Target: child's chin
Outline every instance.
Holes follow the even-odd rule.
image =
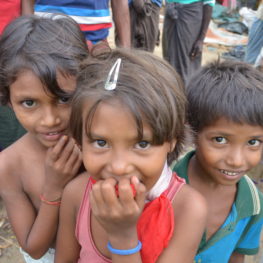
[[[42,145],[43,146],[46,148],[49,148],[55,146],[57,144],[58,140],[56,141],[44,141],[40,142]]]

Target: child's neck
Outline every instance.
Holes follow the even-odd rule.
[[[48,148],[42,144],[40,142],[35,136],[28,132],[25,136],[28,142],[28,144],[26,145],[28,145],[36,151],[37,151],[39,155],[41,154],[46,155]]]

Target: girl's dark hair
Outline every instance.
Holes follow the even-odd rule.
[[[77,80],[77,88],[72,103],[72,113],[70,123],[70,128],[74,137],[80,145],[82,141],[82,125],[84,125],[88,136],[91,125],[93,116],[99,104],[104,101],[113,100],[117,100],[127,107],[134,117],[137,124],[138,133],[138,137],[141,138],[143,133],[143,127],[142,123],[145,122],[150,126],[153,132],[153,144],[160,145],[166,142],[171,142],[175,139],[178,141],[176,147],[168,157],[170,161],[178,156],[182,149],[185,137],[185,119],[186,101],[183,84],[179,76],[171,66],[163,60],[149,53],[142,51],[116,49],[100,57],[94,58],[90,58],[83,62],[81,71]],[[116,89],[111,91],[105,90],[105,83],[110,70],[118,58],[122,58]],[[90,106],[89,112],[83,114],[83,105],[88,102]]]
[[[67,75],[76,75],[78,71],[80,61],[87,57],[87,50],[85,38],[79,28],[78,24],[68,17],[64,15],[52,15],[44,17],[39,17],[33,15],[29,16],[22,16],[16,19],[7,26],[0,38],[0,103],[5,104],[9,103],[9,87],[17,78],[19,74],[25,70],[30,70],[40,79],[46,90],[57,96],[65,96],[64,92],[58,85],[56,76],[58,71],[62,74]]]
[[[186,88],[189,107],[188,108],[187,119],[194,132],[199,132],[205,127],[210,125],[222,117],[237,123],[246,123],[252,125],[256,125],[263,126],[263,74],[250,65],[241,62],[233,61],[217,61],[203,67],[190,81]]]

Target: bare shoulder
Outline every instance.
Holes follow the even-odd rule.
[[[63,194],[63,200],[65,200],[65,202],[69,202],[73,204],[74,206],[78,207],[80,204],[84,194],[88,180],[89,177],[88,176],[86,172],[84,172],[75,177],[75,178],[68,183],[64,189]]]
[[[22,174],[26,173],[25,168],[25,164],[27,164],[27,167],[29,162],[32,167],[32,162],[30,162],[30,147],[27,142],[27,136],[23,136],[17,141],[13,144],[1,152],[0,153],[0,172],[1,170],[0,177],[0,193],[2,196],[3,192],[8,192],[8,190],[14,190],[19,191],[19,189],[22,189]]]
[[[19,179],[16,176],[21,169],[20,165],[22,161],[21,156],[21,151],[20,144],[15,143],[4,150],[0,153],[0,172],[1,170],[0,177],[0,187],[11,181]]]
[[[202,218],[206,218],[207,216],[207,204],[205,198],[202,196],[203,195],[189,185],[184,185],[181,189],[177,194],[175,200],[174,198],[173,207],[174,207],[175,215],[180,215],[185,212],[187,214],[196,218],[200,217],[200,219]]]

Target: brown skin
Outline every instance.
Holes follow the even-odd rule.
[[[157,262],[162,263],[178,262],[192,263],[206,223],[205,217],[206,213],[206,206],[202,196],[188,186],[186,184],[177,194],[173,204],[175,220],[175,227],[173,236],[168,246],[162,253]],[[64,191],[60,215],[60,220],[57,243],[55,263],[71,263],[76,262],[79,256],[80,247],[75,237],[75,231],[76,219],[79,208],[85,189],[89,174],[85,173],[76,178],[67,185]],[[97,234],[93,236],[93,240],[100,253],[109,258],[115,263],[142,262],[139,253],[124,257],[110,254],[106,247],[108,241],[114,242],[114,247],[129,249],[136,246],[138,241],[136,232],[130,239],[118,236],[123,231],[118,231],[117,236],[112,235],[108,236],[96,217],[91,213],[91,232]]]
[[[204,5],[203,8],[203,15],[202,24],[199,36],[195,43],[194,43],[190,56],[193,58],[201,54],[203,49],[203,43],[208,29],[210,20],[211,20],[212,12],[213,9],[212,6],[208,5]]]
[[[231,256],[230,261],[229,259],[229,263],[244,263],[245,257],[246,256],[238,253],[233,253]]]
[[[108,240],[114,248],[123,249],[132,249],[138,244],[137,227],[137,222],[142,212],[145,202],[145,195],[153,186],[159,178],[167,158],[167,153],[175,147],[175,142],[165,142],[160,145],[151,144],[153,136],[151,128],[143,121],[143,138],[138,140],[137,126],[133,116],[125,106],[115,99],[100,103],[93,117],[89,137],[83,132],[82,146],[83,162],[88,171],[68,184],[63,195],[56,251],[56,263],[76,262],[79,256],[80,247],[74,235],[77,214],[89,175],[98,182],[92,186],[90,194],[91,214],[91,230],[94,242],[101,254],[111,259],[113,263],[142,263],[140,252],[127,256],[111,254],[106,247]],[[172,203],[174,214],[175,226],[173,235],[168,245],[156,262],[163,263],[178,262],[192,263],[206,223],[206,203],[202,196],[188,185],[184,185],[177,193]],[[90,105],[88,104],[83,107],[84,116]],[[115,186],[118,181],[119,198],[116,194]],[[134,185],[136,192],[135,198],[130,184]]]
[[[51,247],[56,235],[58,221],[59,207],[45,204],[40,201],[40,193],[48,200],[53,200],[61,196],[64,185],[77,173],[78,165],[71,165],[66,168],[65,162],[61,160],[66,156],[72,156],[71,159],[78,163],[78,151],[71,152],[74,147],[74,143],[72,139],[65,142],[60,141],[57,145],[59,155],[57,160],[51,163],[53,167],[49,166],[49,170],[53,169],[53,173],[57,175],[54,191],[51,186],[43,188],[47,181],[45,169],[46,150],[39,146],[29,134],[25,134],[21,139],[1,153],[0,164],[1,173],[0,180],[0,193],[6,207],[9,219],[18,241],[21,247],[34,258],[39,258]],[[67,150],[62,149],[66,146]],[[56,169],[57,165],[61,168]],[[60,191],[58,188],[60,185]]]
[[[123,0],[111,0],[111,4],[113,20],[115,24],[117,34],[118,34],[119,38],[119,42],[121,47],[130,48],[131,42],[130,21],[128,2],[129,1]],[[23,14],[33,14],[34,10],[34,0],[24,0],[25,4],[24,10],[25,10]]]
[[[39,79],[30,71],[23,71],[17,78],[15,82],[10,85],[10,102],[15,112],[18,119],[28,132],[23,137],[0,153],[0,194],[3,200],[8,213],[8,217],[20,246],[34,258],[40,258],[50,247],[54,246],[54,241],[57,230],[59,210],[59,206],[49,205],[40,201],[40,195],[51,201],[61,197],[65,186],[77,173],[82,160],[81,153],[74,140],[65,135],[67,131],[68,121],[71,109],[69,104],[60,98],[56,98],[47,93]],[[75,90],[75,79],[71,77],[65,77],[58,73],[57,78],[59,85],[64,89],[70,91]]]
[[[29,15],[34,13],[34,0],[21,0],[21,15]]]
[[[130,48],[131,42],[130,21],[129,11],[128,2],[127,0],[111,0],[111,5],[114,24],[115,22],[116,31],[118,35],[119,42],[121,47]]]
[[[200,192],[206,199],[208,206],[208,217],[206,231],[208,241],[217,231],[225,221],[230,212],[236,196],[238,180],[251,169],[258,164],[261,159],[263,146],[262,142],[263,136],[263,128],[260,126],[253,126],[246,124],[237,124],[227,120],[225,118],[221,118],[209,126],[198,132],[196,140],[196,153],[190,160],[188,171],[189,182],[191,186]],[[229,262],[240,263],[244,263],[244,255],[233,253]],[[225,176],[220,170],[228,171],[237,174],[234,176]]]

